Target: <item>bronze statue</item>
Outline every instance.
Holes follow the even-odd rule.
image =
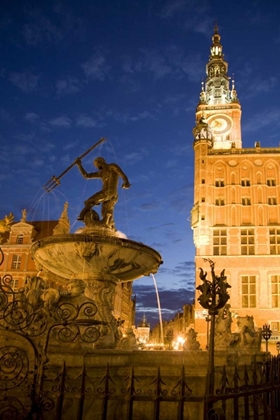
[[[98,157],[93,162],[98,171],[96,172],[88,173],[83,167],[80,158],[76,159],[76,163],[81,173],[85,179],[89,179],[100,178],[102,181],[102,189],[89,198],[84,202],[85,206],[79,215],[78,220],[84,220],[86,214],[90,211],[92,207],[102,204],[102,221],[107,227],[114,228],[114,224],[113,211],[118,199],[118,180],[120,176],[123,180],[122,188],[128,189],[131,185],[127,177],[118,165],[113,163],[108,164],[103,157]]]

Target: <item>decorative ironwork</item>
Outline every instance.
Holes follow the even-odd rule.
[[[207,310],[211,318],[210,335],[208,346],[209,354],[206,389],[207,411],[209,411],[212,407],[210,396],[214,394],[215,375],[214,364],[214,347],[215,325],[215,317],[220,309],[224,307],[230,297],[227,291],[230,286],[226,281],[225,270],[222,271],[218,277],[215,273],[215,263],[209,259],[203,259],[210,264],[212,281],[207,280],[207,271],[204,272],[200,267],[200,278],[204,284],[198,286],[196,289],[200,291],[201,295],[198,297],[198,301],[203,308]]]
[[[252,418],[256,418],[264,420],[273,418],[278,419],[280,410],[280,371],[279,358],[273,357],[265,363],[257,363],[256,360],[250,368],[246,365],[239,367],[235,366],[234,369],[223,367],[221,382],[220,388],[216,390],[216,396],[211,397],[213,405],[217,404],[217,407],[213,407],[208,413],[208,419],[225,419],[225,414],[230,409],[233,418],[243,418],[247,419]]]
[[[227,289],[231,287],[226,281],[225,270],[222,271],[219,276],[216,275],[214,270],[215,264],[212,260],[208,259],[203,260],[210,263],[211,271],[212,281],[207,280],[207,271],[204,272],[202,268],[199,268],[200,272],[200,278],[204,284],[198,286],[196,289],[200,291],[201,295],[199,296],[198,301],[205,310],[206,308],[209,312],[209,315],[217,314],[219,309],[223,308],[230,297],[227,291]]]
[[[26,378],[29,372],[29,360],[28,356],[25,351],[21,349],[14,346],[8,346],[0,348],[0,390],[4,391],[18,387]]]
[[[4,254],[1,247],[0,248],[0,267],[3,263],[4,261]]]
[[[5,399],[1,400],[0,401],[0,418],[3,419],[9,419],[13,420],[22,419],[26,419],[27,417],[28,412],[25,408],[23,404],[17,398],[13,397],[6,397]]]
[[[32,300],[29,294],[22,290],[18,292],[14,292],[12,288],[13,280],[12,276],[7,274],[0,281],[0,327],[20,333],[31,338],[42,336],[45,332],[48,338],[51,330],[57,329],[57,338],[64,342],[72,342],[79,336],[83,342],[93,343],[98,339],[100,334],[97,326],[105,323],[94,319],[97,312],[97,306],[92,302],[86,302],[78,307],[70,303],[58,303],[58,307],[47,308],[42,300],[38,305],[38,298]]]

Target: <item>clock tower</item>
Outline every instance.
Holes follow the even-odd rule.
[[[196,112],[196,119],[197,123],[201,122],[202,117],[212,129],[212,147],[215,149],[230,149],[233,145],[237,148],[242,148],[241,135],[241,107],[236,93],[234,81],[228,75],[228,63],[224,60],[224,56],[222,52],[222,46],[220,42],[221,37],[218,32],[218,27],[215,26],[210,53],[209,60],[206,66],[206,80],[202,84],[199,103]]]
[[[273,332],[269,344],[269,351],[275,351],[275,342],[280,341],[280,268],[279,264],[280,248],[280,148],[278,144],[273,147],[262,146],[259,140],[250,147],[242,148],[241,135],[241,108],[233,81],[228,75],[228,64],[224,59],[217,26],[212,37],[209,60],[206,66],[206,79],[202,86],[199,103],[196,109],[196,125],[193,130],[194,144],[194,202],[191,219],[195,249],[196,287],[201,287],[200,267],[206,268],[205,260],[214,260],[217,275],[225,268],[227,283],[232,286],[229,290],[231,310],[234,322],[231,330],[238,327],[238,322],[254,321],[255,328],[261,328],[265,324],[269,324]],[[207,329],[204,311],[197,300],[199,293],[197,291],[195,303],[195,329],[202,347],[207,344]],[[216,340],[215,347],[220,343]]]

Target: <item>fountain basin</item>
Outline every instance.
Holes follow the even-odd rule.
[[[68,279],[77,278],[85,280],[89,280],[95,278],[99,280],[113,278],[122,282],[134,280],[141,277],[156,273],[162,261],[161,256],[157,251],[141,243],[126,239],[113,236],[90,234],[66,234],[48,237],[36,242],[32,245],[31,250],[34,259],[45,269],[55,274]]]

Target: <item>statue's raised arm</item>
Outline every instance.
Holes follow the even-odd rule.
[[[104,158],[98,157],[93,162],[98,171],[90,173],[87,172],[82,165],[80,158],[75,161],[81,173],[85,179],[90,179],[99,178],[102,182],[102,189],[87,199],[84,203],[85,206],[77,219],[86,222],[89,218],[90,212],[94,212],[94,219],[98,218],[98,215],[92,208],[102,203],[102,208],[101,212],[102,218],[101,223],[109,228],[115,228],[113,213],[114,207],[118,200],[118,181],[121,177],[123,181],[122,188],[128,189],[131,185],[129,182],[128,178],[119,166],[114,163],[107,163]]]

